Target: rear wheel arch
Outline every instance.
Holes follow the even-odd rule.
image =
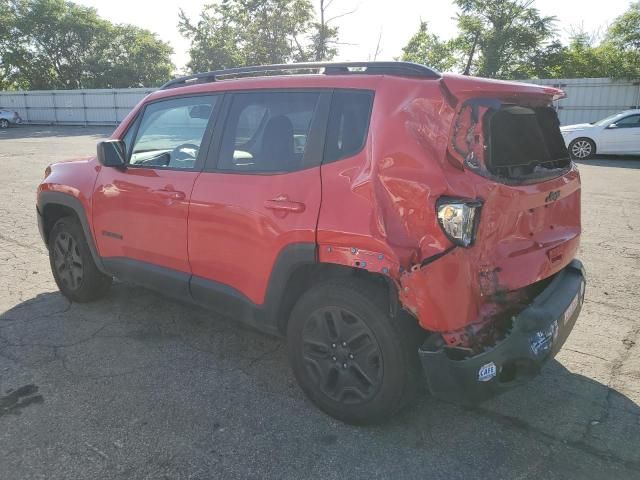
[[[280,296],[275,302],[276,306],[274,314],[277,322],[277,329],[282,335],[286,334],[290,315],[295,305],[302,295],[317,285],[334,279],[338,281],[349,277],[356,278],[379,296],[385,300],[385,308],[388,308],[391,317],[396,317],[401,308],[396,286],[389,278],[381,274],[372,273],[362,269],[338,264],[314,262],[298,265],[290,271],[285,281],[280,286]]]

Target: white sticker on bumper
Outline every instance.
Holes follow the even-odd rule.
[[[483,365],[479,370],[478,375],[478,381],[485,382],[490,380],[496,376],[497,372],[496,365],[492,362]]]

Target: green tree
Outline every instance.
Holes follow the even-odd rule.
[[[244,65],[284,63],[306,57],[308,53],[300,42],[309,31],[314,9],[308,0],[222,0],[222,3],[206,5],[196,22],[191,21],[183,11],[180,12],[179,28],[182,34],[191,41],[190,60],[187,66],[190,71],[205,71]]]
[[[495,78],[510,78],[515,70],[530,59],[530,53],[553,36],[554,17],[541,16],[536,8],[532,8],[533,0],[456,0],[455,2],[462,12],[458,14],[458,25],[462,44],[467,46],[466,55],[467,73],[474,72],[481,76]]]
[[[631,4],[628,10],[622,15],[616,18],[608,30],[606,40],[624,51],[640,51],[640,0]]]
[[[11,68],[7,56],[12,44],[12,40],[13,26],[15,22],[13,16],[13,12],[8,2],[0,1],[0,90],[7,88],[10,84]]]
[[[512,70],[512,77],[515,79],[541,78],[561,78],[561,74],[564,69],[566,60],[567,48],[559,40],[555,40],[547,45],[540,46],[536,48],[529,54],[528,59]]]
[[[170,59],[173,49],[166,43],[159,40],[155,34],[147,30],[131,25],[116,25],[109,28],[109,39],[103,51],[94,53],[88,60],[90,67],[89,72],[96,72],[92,75],[88,74],[82,85],[86,88],[107,88],[150,87],[158,86],[164,83],[171,77],[174,67]]]
[[[456,57],[456,46],[454,40],[442,40],[436,35],[429,32],[428,26],[428,22],[421,21],[420,27],[417,33],[412,36],[407,44],[403,49],[402,60],[429,65],[434,68],[441,71],[450,71],[460,62]]]
[[[418,31],[411,39],[404,49],[403,59],[429,64],[439,69],[447,70],[454,67],[462,73],[495,78],[512,78],[530,70],[532,61],[536,63],[535,70],[544,71],[546,67],[544,63],[546,53],[557,55],[559,48],[553,41],[555,17],[541,16],[536,8],[532,8],[533,0],[454,0],[460,10],[457,16],[458,35],[450,40],[442,40],[428,31],[427,25],[422,21]]]
[[[7,72],[4,83],[16,88],[34,89],[104,87],[154,86],[164,81],[170,76],[173,69],[170,59],[172,48],[149,31],[126,25],[114,25],[98,16],[95,10],[62,0],[3,0],[3,21],[9,24],[10,36],[3,44],[0,36],[0,52],[3,72]]]
[[[605,77],[609,76],[608,66],[601,48],[594,46],[594,41],[588,33],[584,32],[576,32],[572,37],[569,44],[564,52],[561,65],[557,75],[560,78],[599,77]]]
[[[626,12],[614,20],[608,30],[603,43],[600,47],[600,55],[604,57],[604,61],[608,64],[610,77],[619,78],[640,78],[640,1],[632,3]]]
[[[306,60],[323,61],[332,60],[338,53],[338,37],[339,31],[338,27],[331,24],[336,20],[347,15],[354,13],[354,10],[344,12],[330,16],[328,14],[330,8],[335,0],[319,0],[318,18],[311,23],[311,33],[309,37],[309,44],[306,55],[301,56],[300,60]]]

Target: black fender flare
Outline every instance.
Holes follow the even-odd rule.
[[[46,207],[52,205],[60,205],[69,208],[74,211],[79,220],[94,261],[98,269],[103,273],[108,274],[103,265],[102,260],[98,253],[95,243],[87,218],[85,210],[81,202],[76,198],[66,193],[50,191],[44,191],[39,193],[38,198],[37,205],[40,227],[40,231],[46,246],[48,246],[48,240],[43,226]]]

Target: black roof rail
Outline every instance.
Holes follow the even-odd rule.
[[[166,89],[195,84],[212,82],[229,77],[235,78],[243,76],[257,76],[261,73],[282,72],[309,73],[307,71],[322,70],[325,75],[360,74],[405,76],[434,79],[441,77],[440,73],[426,66],[410,62],[390,61],[375,61],[373,62],[313,62],[239,67],[207,72],[176,78],[164,84],[160,89]]]

